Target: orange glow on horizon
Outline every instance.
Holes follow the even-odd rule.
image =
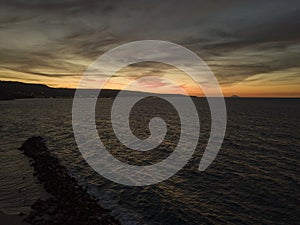
[[[195,82],[188,77],[185,73],[168,65],[160,66],[159,70],[153,71],[154,65],[148,65],[150,66],[136,67],[126,67],[116,73],[104,86],[105,89],[113,89],[122,90],[131,82],[139,78],[156,77],[158,78],[151,81],[148,81],[137,83],[141,86],[136,86],[132,89],[127,89],[129,90],[170,94],[179,94],[178,90],[175,89],[171,83],[164,83],[165,78],[173,81],[187,92],[188,95],[194,96],[205,97],[202,91]],[[247,80],[225,85],[220,85],[224,96],[229,97],[236,95],[243,97],[300,97],[300,79],[292,82],[281,83],[267,80],[271,77],[280,76],[277,74],[261,74],[252,76],[255,78],[259,76],[260,80],[248,78]],[[43,84],[55,88],[77,88],[81,77],[80,75],[62,77],[48,76],[41,76],[34,74],[25,73],[6,70],[1,72],[9,75],[0,79],[0,80],[7,81],[17,81],[26,83]],[[101,85],[95,83],[94,89]]]

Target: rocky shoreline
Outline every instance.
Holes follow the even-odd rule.
[[[111,216],[109,211],[100,207],[95,198],[87,193],[78,183],[74,178],[69,175],[65,167],[60,164],[58,159],[50,153],[42,137],[32,137],[24,142],[22,146],[19,149],[27,156],[33,159],[33,163],[31,164],[34,168],[35,174],[44,186],[47,192],[52,196],[45,200],[37,200],[32,206],[30,214],[25,217],[24,221],[34,225],[40,225],[44,224],[51,225],[79,225],[120,224],[119,221]]]

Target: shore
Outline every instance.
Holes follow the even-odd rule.
[[[33,159],[32,165],[35,171],[35,174],[46,190],[52,196],[44,200],[39,199],[32,205],[30,214],[25,217],[24,221],[34,225],[40,225],[44,224],[51,225],[71,225],[75,224],[80,225],[90,224],[88,225],[111,224],[109,225],[121,224],[118,220],[111,216],[109,211],[100,206],[95,198],[87,193],[77,182],[74,178],[69,175],[66,168],[59,163],[59,160],[50,153],[42,137],[32,137],[23,143],[20,149],[25,155]]]

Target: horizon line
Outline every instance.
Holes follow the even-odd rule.
[[[195,95],[189,94],[191,95],[187,95],[176,93],[163,93],[147,92],[139,90],[133,90],[117,89],[107,88],[103,89],[91,88],[80,88],[60,87],[53,87],[53,86],[41,83],[34,83],[17,81],[9,80],[0,80],[0,82],[5,82],[18,83],[28,85],[42,85],[52,89],[64,89],[76,91],[77,89],[86,90],[104,90],[119,91],[138,92],[153,94],[170,95],[176,95],[193,97],[202,98],[223,98],[219,96],[216,96]],[[295,99],[300,98],[300,93],[297,97],[297,95],[288,96],[280,95],[273,95],[275,96],[269,95],[265,95],[267,96],[261,95],[256,95],[254,94],[253,96],[249,95],[246,96],[238,94],[234,94],[230,95],[225,95],[222,97],[227,98],[231,98],[235,99],[244,98],[285,98],[291,98]]]

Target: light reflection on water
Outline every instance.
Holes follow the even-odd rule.
[[[299,181],[300,141],[299,127],[300,101],[296,99],[233,99],[227,100],[228,116],[228,128],[222,148],[214,163],[204,172],[198,172],[197,168],[209,134],[209,112],[205,100],[196,100],[201,122],[201,135],[196,153],[187,166],[172,178],[159,184],[145,187],[127,187],[113,183],[101,177],[88,166],[79,153],[72,133],[71,114],[72,101],[68,99],[27,99],[29,100],[0,101],[1,114],[0,129],[1,138],[0,143],[1,161],[0,180],[0,207],[8,212],[26,211],[35,200],[45,194],[43,189],[32,176],[32,170],[27,159],[17,149],[29,137],[39,135],[45,137],[50,148],[82,184],[88,186],[88,191],[98,197],[101,205],[112,210],[112,214],[119,218],[125,224],[135,223],[148,224],[201,224],[206,223],[219,224],[227,222],[229,224],[252,224],[263,223],[282,224],[299,222],[297,211],[299,200]],[[143,165],[156,162],[168,156],[178,141],[178,117],[167,104],[155,104],[154,110],[161,110],[160,114],[165,116],[169,126],[169,132],[163,144],[152,152],[143,153],[127,150],[114,138],[109,122],[109,108],[113,99],[104,99],[96,111],[99,134],[103,141],[117,158],[125,162]],[[136,108],[132,115],[133,132],[142,138],[147,136],[147,119],[155,114],[145,106]]]

